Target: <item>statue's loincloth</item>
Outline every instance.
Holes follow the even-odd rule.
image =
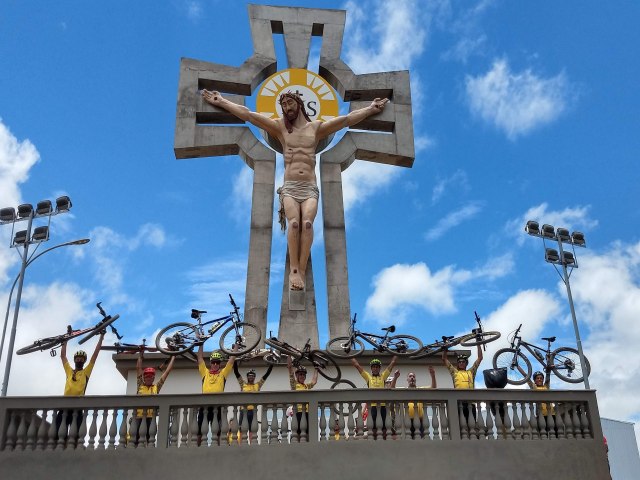
[[[283,185],[277,189],[280,204],[278,213],[279,217],[279,222],[283,231],[286,229],[286,219],[283,200],[284,196],[291,197],[299,203],[302,203],[306,200],[312,198],[319,199],[319,190],[316,184],[311,182],[297,181],[285,181]]]

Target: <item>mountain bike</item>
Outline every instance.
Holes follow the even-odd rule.
[[[158,350],[167,355],[180,355],[203,343],[231,321],[231,326],[222,332],[219,342],[220,348],[227,355],[238,356],[248,353],[257,346],[261,338],[261,334],[258,327],[250,323],[242,322],[239,310],[232,296],[229,296],[233,310],[229,315],[204,322],[202,320],[202,315],[208,312],[192,309],[191,318],[196,319],[195,323],[180,322],[169,325],[160,331],[156,336],[155,343]],[[233,349],[234,343],[238,348]],[[204,329],[210,324],[210,328]]]
[[[71,326],[67,326],[67,332],[56,336],[39,339],[33,342],[33,344],[15,351],[17,355],[22,355],[38,351],[50,350],[50,355],[54,358],[57,354],[55,349],[67,341],[80,336],[85,335],[78,343],[83,344],[95,335],[109,327],[119,340],[122,337],[112,323],[119,318],[119,314],[111,316],[107,314],[101,306],[102,301],[95,305],[103,317],[103,319],[95,325],[84,329],[78,329],[74,330]]]
[[[101,350],[114,352],[117,354],[137,354],[141,352],[147,352],[152,353],[160,351],[155,347],[153,347],[146,344],[146,339],[143,339],[142,344],[134,344],[117,342],[112,345],[105,345],[101,346]],[[191,350],[179,355],[192,362],[197,362],[196,356]],[[166,360],[163,365],[168,364],[168,360]],[[158,369],[163,370],[162,366]]]
[[[442,340],[437,340],[431,344],[425,345],[421,351],[416,354],[411,356],[412,359],[419,359],[438,354],[455,346],[459,345],[466,347],[481,345],[492,342],[500,338],[500,332],[494,331],[483,331],[481,320],[478,314],[474,310],[475,319],[479,327],[472,329],[471,334],[465,334],[457,337],[453,336],[442,336]]]
[[[304,347],[299,349],[285,342],[278,340],[275,336],[265,340],[265,343],[274,348],[263,357],[266,362],[275,365],[280,365],[286,363],[286,356],[291,356],[294,367],[307,363],[317,369],[319,374],[331,382],[338,382],[341,377],[341,371],[334,359],[321,351],[311,349],[310,339],[308,339]]]
[[[348,336],[334,338],[327,343],[326,350],[330,355],[341,358],[353,358],[359,356],[364,352],[365,346],[363,340],[370,344],[375,351],[400,356],[410,356],[419,352],[423,347],[422,343],[418,338],[408,335],[400,335],[390,336],[388,335],[395,332],[395,326],[381,328],[385,331],[385,335],[378,335],[359,331],[355,327],[357,314],[355,314],[350,324],[349,332]]]
[[[524,348],[540,363],[547,372],[551,371],[562,380],[569,383],[579,383],[583,381],[585,368],[587,375],[591,374],[589,360],[584,356],[585,366],[581,364],[579,353],[576,349],[569,347],[559,347],[551,352],[551,345],[557,337],[544,337],[540,339],[547,342],[546,348],[524,341],[519,334],[522,323],[513,335],[510,347],[498,350],[493,358],[493,368],[507,368],[507,382],[513,385],[520,385],[526,383],[530,379],[532,371],[531,361],[520,351]]]

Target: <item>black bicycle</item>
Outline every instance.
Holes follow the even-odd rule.
[[[160,331],[156,336],[155,343],[158,350],[167,355],[180,355],[203,343],[210,338],[227,324],[231,322],[231,326],[221,333],[219,342],[220,348],[224,353],[234,356],[244,355],[254,349],[260,341],[261,335],[259,328],[254,324],[243,322],[237,306],[232,296],[229,296],[233,311],[228,315],[202,323],[202,315],[208,312],[192,309],[191,317],[197,321],[194,323],[180,322],[169,325]],[[210,328],[204,329],[210,324]]]
[[[424,346],[422,350],[410,358],[414,359],[418,359],[438,354],[455,346],[459,345],[466,347],[481,345],[492,342],[500,338],[500,332],[494,331],[483,331],[483,327],[479,315],[474,310],[475,319],[478,326],[477,328],[472,329],[471,333],[462,335],[457,337],[453,336],[442,336],[442,340],[437,340],[433,343]]]
[[[510,347],[498,350],[493,358],[493,368],[507,368],[507,382],[513,385],[520,385],[526,383],[530,379],[532,371],[531,361],[520,351],[524,348],[542,365],[545,371],[551,371],[562,380],[569,383],[581,383],[584,378],[584,370],[590,375],[590,365],[588,359],[584,356],[585,366],[581,364],[578,350],[571,347],[559,347],[551,352],[551,345],[557,337],[544,337],[540,339],[547,342],[546,348],[524,341],[519,334],[522,324],[518,328],[513,335]]]
[[[275,365],[280,365],[286,363],[286,356],[291,356],[294,367],[301,365],[309,364],[318,370],[318,373],[331,382],[338,382],[341,377],[341,371],[335,360],[320,350],[311,350],[310,338],[308,339],[304,347],[299,349],[285,342],[278,340],[275,336],[265,340],[265,343],[274,349],[263,356],[264,360],[268,363]]]
[[[85,335],[78,343],[83,344],[95,335],[99,333],[103,330],[109,327],[119,340],[123,338],[112,324],[119,318],[119,313],[112,316],[107,314],[101,306],[101,301],[96,306],[103,318],[100,322],[90,327],[83,329],[74,329],[69,325],[66,333],[51,337],[44,338],[34,341],[32,345],[17,350],[15,354],[22,355],[39,351],[50,350],[50,354],[53,358],[57,355],[56,348],[62,345],[63,343],[80,336]]]
[[[395,332],[395,326],[383,328],[385,335],[378,335],[359,331],[355,328],[357,313],[351,321],[348,336],[334,338],[327,343],[326,350],[330,355],[341,358],[353,358],[363,354],[365,347],[363,340],[370,344],[375,351],[400,356],[411,356],[417,354],[423,347],[422,343],[418,338],[408,335],[400,335],[390,336],[388,335]]]
[[[117,354],[137,354],[144,352],[154,353],[160,351],[155,347],[153,347],[146,344],[146,339],[143,339],[142,344],[135,344],[116,342],[112,345],[102,345],[101,350],[114,352]],[[191,350],[179,355],[190,361],[196,363],[198,358],[196,356]],[[168,360],[166,360],[163,365],[168,364]],[[162,371],[163,367],[162,366],[158,368]]]

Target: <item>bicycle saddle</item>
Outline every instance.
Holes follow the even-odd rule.
[[[387,331],[390,333],[394,333],[395,331],[395,327],[396,326],[392,325],[391,326],[383,328],[381,329]]]
[[[207,311],[200,311],[196,309],[192,309],[191,312],[191,318],[197,319],[196,318],[201,314],[207,313]]]
[[[556,337],[554,336],[552,337],[544,337],[540,339],[544,341],[549,341],[551,343],[555,341],[556,339]]]
[[[443,342],[447,342],[453,340],[454,336],[442,336],[442,340]]]

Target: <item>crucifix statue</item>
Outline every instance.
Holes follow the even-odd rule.
[[[320,141],[342,129],[356,125],[363,120],[382,111],[388,99],[375,98],[369,106],[326,121],[311,121],[306,111],[301,96],[295,92],[287,92],[280,95],[279,101],[283,114],[282,118],[272,119],[224,99],[218,91],[203,90],[202,95],[207,102],[216,107],[222,108],[240,119],[251,123],[278,140],[281,145],[284,161],[284,184],[276,191],[279,195],[280,207],[278,212],[280,225],[285,231],[285,218],[288,225],[287,241],[290,261],[289,286],[290,290],[303,290],[305,286],[306,270],[313,239],[313,223],[318,209],[319,191],[315,174],[316,160],[316,149]]]
[[[273,208],[275,194],[275,151],[282,153],[285,165],[285,183],[279,188],[281,225],[288,223],[287,241],[288,247],[278,337],[300,347],[309,337],[314,348],[318,347],[318,331],[310,249],[313,238],[313,222],[318,206],[318,187],[315,174],[316,154],[320,151],[320,184],[323,219],[329,330],[329,338],[346,334],[350,317],[348,273],[341,173],[358,159],[411,168],[414,158],[413,130],[408,71],[385,72],[357,75],[341,59],[346,11],[259,5],[248,5],[254,52],[239,68],[185,58],[181,60],[174,149],[177,159],[231,155],[239,155],[254,172],[244,317],[266,333],[271,256]],[[260,111],[256,100],[256,113],[244,107],[246,99],[262,84],[261,91],[278,107]],[[312,35],[322,39],[318,74],[307,70]],[[289,70],[278,71],[273,35],[283,35]],[[308,99],[314,95],[316,100],[331,98],[335,105],[320,117],[314,117],[318,105]],[[348,130],[336,145],[324,151],[334,132],[357,124],[358,131]],[[349,104],[349,114],[339,116],[336,92]],[[245,122],[258,126],[271,149],[256,138]],[[302,81],[288,82],[295,72]]]

